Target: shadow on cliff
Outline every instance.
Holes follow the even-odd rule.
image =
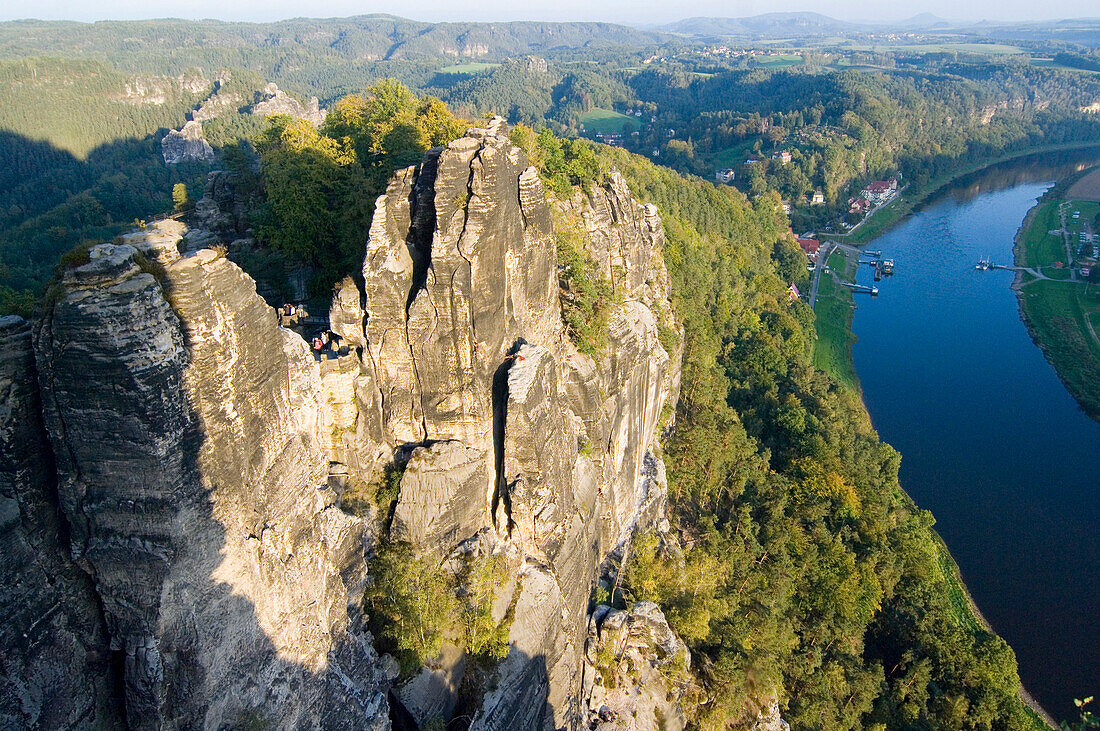
[[[281,395],[288,386],[282,347],[264,328],[238,326],[240,338],[252,338],[255,348],[242,348],[228,384],[211,360],[213,344],[199,349],[171,334],[179,325],[152,281],[133,274],[124,284],[57,301],[39,323],[37,354],[45,415],[57,466],[60,500],[69,523],[74,559],[94,580],[113,649],[122,660],[126,723],[132,728],[205,727],[353,728],[367,726],[386,714],[384,673],[362,624],[361,607],[346,600],[364,580],[360,538],[341,512],[328,512],[321,465],[294,421],[287,422]]]
[[[392,731],[424,731],[442,729],[450,731],[552,731],[556,728],[554,707],[549,701],[549,673],[545,655],[531,656],[512,646],[507,657],[496,666],[488,665],[476,659],[467,658],[465,671],[449,719],[433,718],[419,724],[406,704],[415,709],[417,699],[408,697],[399,684],[389,694]],[[566,728],[579,728],[579,718],[573,723],[565,723]],[[438,699],[422,699],[430,702]]]
[[[135,219],[144,219],[172,209],[172,188],[177,183],[184,182],[193,193],[201,191],[210,164],[192,161],[166,166],[161,154],[160,141],[167,129],[139,138],[122,138],[97,147],[82,158],[56,146],[6,130],[0,130],[0,262],[0,285],[38,293],[49,280],[54,266],[62,254],[85,240],[108,240],[128,228]]]

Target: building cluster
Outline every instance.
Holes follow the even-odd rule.
[[[613,133],[608,133],[596,131],[593,136],[597,141],[609,146],[618,147],[623,147],[622,134],[617,132]]]
[[[873,208],[889,201],[898,193],[898,182],[894,177],[886,180],[874,181],[861,190],[859,195],[849,199],[849,212],[854,214],[865,215]]]

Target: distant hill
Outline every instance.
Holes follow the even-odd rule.
[[[777,12],[742,18],[695,17],[683,20],[661,27],[660,30],[681,35],[698,36],[771,37],[787,37],[796,38],[831,35],[864,31],[868,26],[839,20],[814,12]]]
[[[510,56],[594,47],[654,45],[669,40],[666,34],[606,23],[511,22],[507,23],[425,23],[387,15],[367,15],[336,19],[296,19],[266,23],[177,20],[117,21],[86,23],[29,20],[0,23],[0,57],[47,54],[101,58],[125,67],[135,67],[149,50],[163,56],[166,49],[179,59],[191,58],[190,64],[242,65],[239,60],[262,58],[273,53],[285,58],[299,56],[301,61],[317,61],[317,54],[335,61],[367,61],[438,58],[498,60]],[[177,74],[181,69],[163,69]]]

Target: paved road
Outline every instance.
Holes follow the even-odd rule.
[[[809,302],[811,309],[815,308],[820,280],[826,266],[828,258],[833,248],[837,245],[833,242],[824,242],[818,253],[818,257],[813,274]]]

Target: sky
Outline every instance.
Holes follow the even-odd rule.
[[[173,4],[157,3],[146,0],[38,0],[31,2],[0,0],[0,20],[27,18],[77,20],[132,19],[166,17],[213,18],[225,20],[268,21],[294,17],[338,17],[370,13],[386,13],[423,21],[506,21],[510,20],[599,21],[633,24],[658,24],[695,16],[738,17],[778,11],[814,11],[844,20],[871,21],[901,20],[926,11],[953,20],[1029,20],[1100,16],[1100,4],[1095,0],[927,0],[682,0],[436,0],[313,0],[307,4],[298,0],[189,0]]]

